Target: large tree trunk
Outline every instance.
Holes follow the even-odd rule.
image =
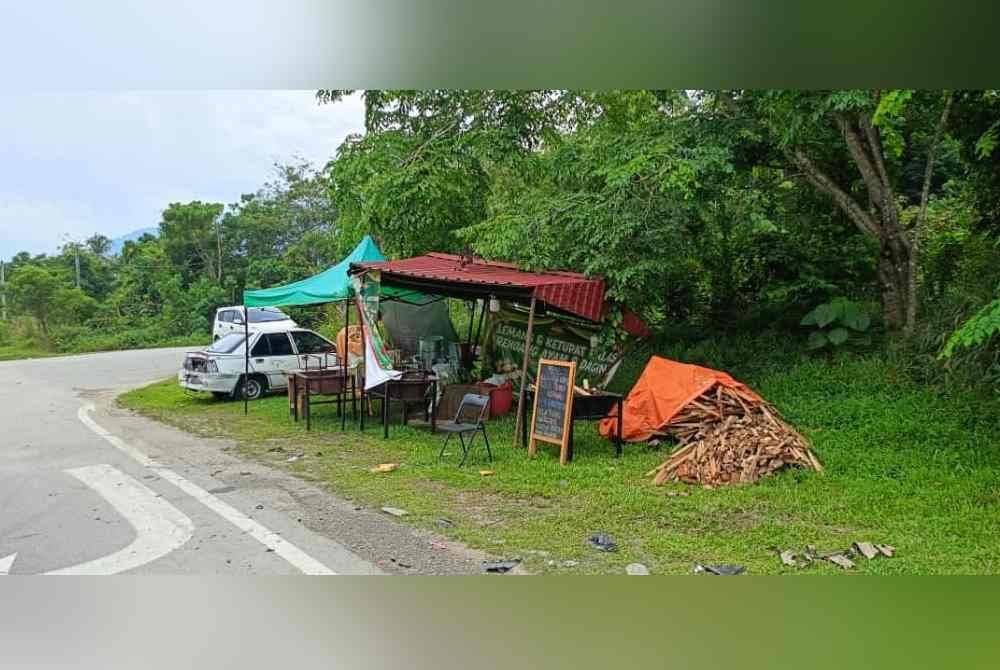
[[[915,315],[916,285],[913,269],[913,253],[911,245],[904,239],[883,240],[877,265],[877,272],[885,324],[889,330],[909,333],[914,325],[912,319]]]
[[[818,190],[830,196],[838,206],[862,232],[877,239],[880,246],[877,273],[886,327],[907,337],[913,332],[917,314],[917,247],[901,224],[895,192],[884,163],[881,136],[866,113],[851,114],[840,113],[835,116],[836,125],[843,134],[848,151],[864,182],[868,197],[868,207],[863,207],[849,193],[850,189],[839,185],[817,166],[800,147],[787,151],[789,158]],[[919,212],[913,229],[919,229],[926,215],[930,184],[937,147],[951,108],[952,96],[948,94],[928,152]]]

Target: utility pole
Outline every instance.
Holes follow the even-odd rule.
[[[7,321],[7,303],[5,273],[5,262],[0,259],[0,313],[3,321]]]
[[[75,257],[75,263],[76,285],[77,288],[80,289],[81,285],[80,264],[79,249],[79,243],[74,243]]]

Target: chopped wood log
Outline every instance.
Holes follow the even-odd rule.
[[[708,485],[754,483],[761,477],[787,467],[801,467],[822,472],[823,468],[804,436],[784,421],[775,407],[736,388],[715,384],[685,406],[657,434],[672,437],[681,445],[661,465],[647,473],[657,486],[669,481]]]

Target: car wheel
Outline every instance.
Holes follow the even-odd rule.
[[[259,378],[252,376],[250,378],[241,383],[236,395],[239,398],[245,398],[251,400],[257,400],[263,396],[265,389],[265,385]]]

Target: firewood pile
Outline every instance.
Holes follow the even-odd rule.
[[[808,441],[781,418],[776,408],[742,390],[717,383],[682,409],[663,429],[663,433],[676,439],[680,446],[665,462],[646,475],[654,477],[654,484],[661,485],[668,480],[713,486],[742,483],[754,483],[762,476],[770,474],[786,466],[797,466],[822,472],[822,467],[810,448]]]

